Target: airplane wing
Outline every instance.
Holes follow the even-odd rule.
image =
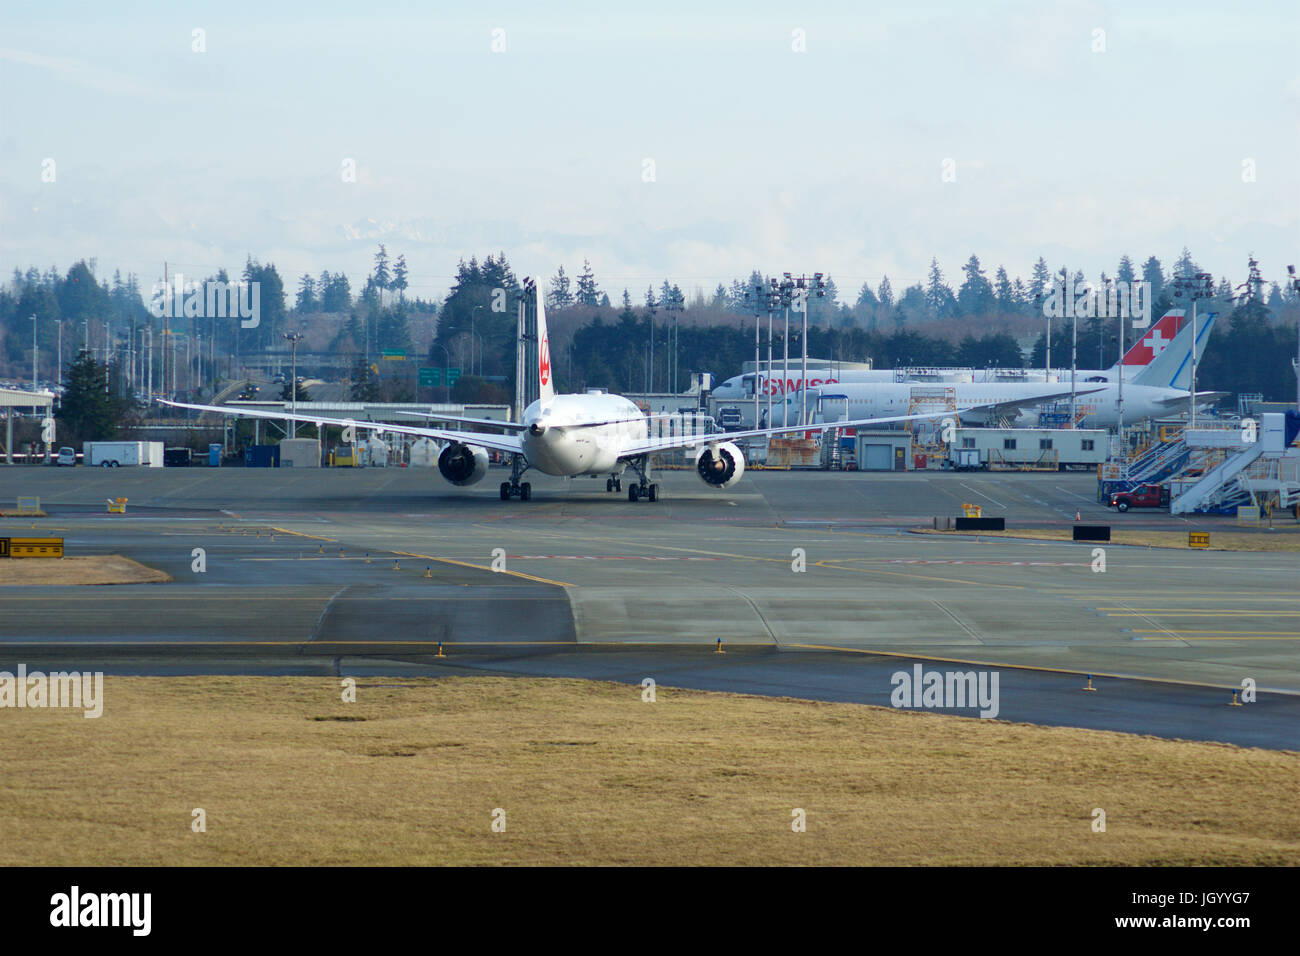
[[[334,418],[300,413],[295,419],[307,423],[362,428],[381,434],[385,432],[431,438],[436,440],[458,442],[479,446],[508,453],[522,454],[521,440],[516,436],[399,425],[387,423]],[[160,400],[159,403],[170,407],[217,413],[235,417],[250,417],[282,421],[295,417],[287,411],[275,411],[182,403]]]
[[[1198,391],[1196,395],[1197,405],[1212,405],[1227,397],[1230,393],[1219,391]],[[1179,409],[1186,408],[1190,395],[1183,395],[1160,399],[1156,399],[1155,403],[1171,409]]]
[[[803,425],[789,425],[779,427],[690,436],[678,436],[643,440],[625,448],[619,457],[634,457],[639,455],[753,437],[757,438],[783,434],[846,428],[863,428],[883,424],[957,416],[972,411],[1014,407],[1010,402],[974,405],[937,412]],[[1070,393],[1068,389],[1063,393],[1043,393],[1026,400],[1024,404],[1031,407]],[[1088,389],[1076,388],[1075,395],[1081,395],[1103,390],[1109,385],[1101,385]]]
[[[996,415],[1004,415],[1011,418],[1045,403],[1069,399],[1072,391],[1068,388],[1049,393],[1042,393],[1020,399],[1003,401],[974,407],[982,411],[989,411]],[[1084,387],[1080,382],[1073,393],[1078,397],[1106,390],[1112,383],[1104,383],[1089,383],[1090,387]]]
[[[393,415],[415,418],[427,421],[450,422],[459,424],[491,426],[514,432],[526,431],[527,426],[520,422],[487,419],[467,418],[444,415],[404,411],[396,411]],[[550,426],[561,430],[598,427],[632,421],[663,419],[680,417],[680,414],[668,413],[657,414],[632,418],[625,417],[596,422],[583,422],[572,425]]]
[[[782,434],[848,428],[862,428],[880,424],[937,418],[956,415],[984,406],[972,406],[964,408],[928,413],[858,420],[786,426],[689,436],[679,436],[647,439],[626,447],[619,458],[635,457],[644,454],[692,447],[754,437],[765,437]]]
[[[416,418],[427,421],[447,422],[465,425],[476,425],[497,427],[509,431],[517,432],[525,430],[526,426],[519,422],[501,420],[460,417],[434,413],[424,413],[404,411],[397,411],[392,414],[396,416]]]

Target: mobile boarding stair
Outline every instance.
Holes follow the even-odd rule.
[[[1293,507],[1300,497],[1300,448],[1292,447],[1300,428],[1300,412],[1266,413],[1256,441],[1245,446],[1208,471],[1171,501],[1171,514],[1202,513],[1231,513],[1240,505],[1258,501],[1258,495],[1277,495],[1277,503],[1283,507]]]

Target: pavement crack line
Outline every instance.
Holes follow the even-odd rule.
[[[328,600],[322,610],[309,635],[306,643],[312,643],[316,641],[322,626],[333,604],[339,596],[350,589],[352,585],[345,585],[333,594]]]
[[[1192,646],[1190,642],[1180,634],[1167,628],[1154,619],[1139,611],[1121,602],[1119,606],[1148,623],[1154,628],[1158,629],[1161,633],[1178,640],[1188,647]]]
[[[775,634],[769,623],[757,605],[749,595],[732,586],[727,586],[729,591],[730,590],[742,597],[750,606],[767,632],[774,645],[781,649],[782,644]]]
[[[981,636],[974,630],[966,624],[944,605],[938,601],[932,600],[931,602],[945,614],[955,623],[980,644],[985,644]]]

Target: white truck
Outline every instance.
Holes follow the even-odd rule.
[[[87,466],[114,467],[124,466],[163,467],[164,442],[114,441],[83,442],[83,464]]]

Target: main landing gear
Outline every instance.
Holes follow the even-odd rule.
[[[648,455],[629,462],[629,466],[639,477],[639,482],[630,484],[628,490],[628,502],[634,502],[643,498],[651,503],[659,500],[659,489],[657,484],[649,482],[649,468]]]
[[[528,470],[528,466],[522,455],[513,455],[512,460],[512,472],[510,480],[500,484],[500,500],[508,500],[513,496],[517,496],[524,501],[531,500],[531,484],[527,482],[520,482],[520,477]]]
[[[606,488],[607,492],[622,492],[621,475],[617,475],[609,478],[606,483]]]

